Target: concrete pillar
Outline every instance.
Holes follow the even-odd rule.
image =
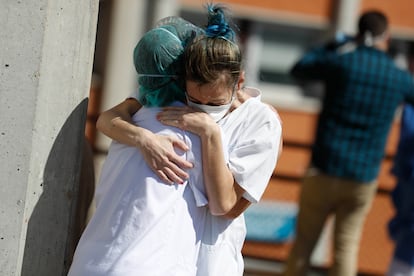
[[[152,14],[150,19],[149,17],[150,22],[149,26],[153,26],[155,22],[165,17],[170,16],[177,15],[178,13],[178,9],[177,0],[152,0],[154,1],[150,1],[150,6],[152,10]]]
[[[103,83],[103,92],[101,102],[101,110],[106,110],[122,101],[133,92],[137,90],[137,81],[133,61],[133,50],[138,40],[145,31],[147,14],[148,0],[137,1],[137,0],[113,0],[112,4],[111,25],[109,30],[109,39],[106,65]],[[97,148],[104,150],[108,148],[110,142],[109,138],[98,132],[96,143]]]
[[[66,275],[67,246],[70,240],[71,223],[78,188],[81,151],[83,144],[87,102],[91,76],[98,6],[98,0],[55,0],[17,1],[0,0],[0,47],[0,151],[0,275],[38,275],[47,276]]]
[[[167,16],[177,15],[178,9],[177,0],[144,0],[140,1],[132,0],[113,0],[112,23],[109,36],[109,41],[104,83],[101,110],[106,110],[121,102],[133,92],[137,90],[137,78],[133,63],[133,50],[136,44],[145,31],[149,30],[157,20]],[[108,148],[111,140],[98,131],[96,143],[98,149],[105,150]]]
[[[259,77],[260,71],[260,57],[262,53],[263,49],[263,28],[261,24],[256,23],[252,22],[250,26],[249,26],[247,38],[245,44],[245,68],[246,86],[257,86],[260,81]]]
[[[343,32],[349,34],[355,34],[357,30],[357,23],[359,15],[360,10],[360,6],[361,0],[338,0],[336,7],[337,8],[336,13],[336,17],[334,21],[335,32]]]

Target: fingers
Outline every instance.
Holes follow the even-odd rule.
[[[162,124],[170,126],[177,127],[179,128],[180,124],[180,120],[176,118],[174,118],[170,116],[160,116],[156,118],[162,123]]]
[[[174,147],[175,148],[177,148],[183,151],[188,151],[189,149],[189,148],[185,142],[177,137],[173,136],[169,136]]]
[[[156,170],[155,172],[157,175],[161,180],[162,181],[167,184],[171,184],[170,185],[174,184],[174,182],[168,178],[162,170]]]
[[[192,163],[188,161],[183,157],[177,154],[174,149],[175,148],[185,151],[189,150],[189,149],[185,142],[175,136],[155,135],[151,142],[144,147],[140,148],[146,162],[159,178],[162,181],[167,184],[183,184],[185,180],[189,178],[188,174],[185,170],[193,167]]]
[[[193,109],[187,106],[180,107],[176,107],[168,106],[170,107],[166,106],[168,107],[163,107],[161,112],[167,111],[171,112],[175,112],[180,113],[192,111]]]
[[[163,167],[165,168],[155,170],[155,172],[160,179],[165,183],[171,185],[176,183],[179,184],[183,184],[186,179],[188,179],[188,174],[180,169],[174,171],[174,170],[167,167]]]
[[[174,157],[160,168],[161,167],[153,167],[153,171],[157,174],[160,179],[167,184],[183,184],[185,180],[187,180],[189,177],[188,173],[181,168],[179,166],[183,165],[189,168],[193,167],[192,163],[189,162],[177,156],[178,157]],[[173,163],[175,162],[179,163],[177,164]]]
[[[184,115],[194,113],[199,113],[199,111],[197,111],[191,108],[187,107],[163,107],[161,111],[157,114],[157,119],[161,121],[171,121],[178,120],[178,121],[174,123],[178,124],[180,120],[181,122]]]
[[[188,177],[188,174],[177,167],[179,171],[182,171],[182,173],[178,173],[177,175],[177,171],[178,170],[174,171],[170,168],[167,167],[163,169],[164,174],[165,173],[169,180],[173,181],[175,183],[179,184],[183,184],[185,179],[189,178]]]
[[[178,156],[176,157],[171,157],[171,160],[174,164],[176,168],[172,168],[176,174],[181,176],[182,177],[188,178],[188,174],[184,171],[181,169],[189,169],[193,168],[193,164],[187,160]],[[183,176],[185,175],[183,173],[187,174],[187,176]]]

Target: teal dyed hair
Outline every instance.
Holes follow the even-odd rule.
[[[220,5],[215,5],[211,3],[207,5],[208,19],[208,23],[205,30],[207,36],[213,38],[219,37],[220,38],[226,39],[232,42],[236,42],[236,35],[233,29],[230,25],[225,13],[225,7]]]
[[[224,76],[225,85],[232,88],[239,79],[242,66],[242,54],[237,43],[237,37],[231,25],[230,19],[227,14],[225,8],[220,5],[215,5],[209,4],[207,7],[208,21],[205,30],[205,35],[201,35],[194,39],[186,49],[184,55],[186,75],[186,79],[197,82],[201,85],[208,84],[217,84],[218,80],[222,81]]]
[[[174,101],[185,101],[184,82],[184,66],[183,53],[186,45],[197,35],[203,33],[201,29],[179,17],[169,17],[160,21],[155,28],[145,33],[136,46],[133,54],[135,68],[138,74],[139,92],[139,102],[145,106],[165,106]]]

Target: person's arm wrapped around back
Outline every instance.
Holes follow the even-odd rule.
[[[337,56],[345,53],[355,47],[355,39],[352,37],[339,32],[333,40],[326,43],[322,46],[316,47],[308,51],[293,67],[290,72],[291,75],[296,78],[302,80],[326,80],[334,71],[334,61]]]

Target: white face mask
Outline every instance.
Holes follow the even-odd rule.
[[[217,106],[207,105],[195,103],[190,100],[187,97],[187,102],[188,106],[197,108],[210,115],[213,119],[216,122],[220,121],[228,112],[231,106],[234,99],[232,96],[232,100],[227,104]]]

